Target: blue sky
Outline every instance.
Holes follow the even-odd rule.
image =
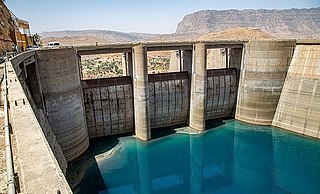
[[[29,21],[32,33],[47,31],[66,30],[93,29],[110,30],[126,32],[164,33],[174,33],[176,29],[177,24],[182,20],[185,15],[201,10],[212,9],[218,10],[231,9],[276,9],[320,7],[320,0],[6,0],[6,3],[9,8],[17,17]]]

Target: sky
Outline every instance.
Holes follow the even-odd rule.
[[[31,33],[40,33],[44,31],[75,30],[97,29],[104,30],[109,30],[125,32],[134,32],[162,34],[174,33],[178,23],[182,20],[185,15],[202,10],[249,9],[277,9],[300,8],[305,8],[320,7],[320,0],[6,0],[7,7],[19,18],[29,21]]]

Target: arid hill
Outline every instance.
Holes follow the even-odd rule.
[[[235,28],[233,29],[228,29],[220,32],[216,32],[208,33],[199,37],[197,40],[203,41],[218,40],[243,40],[262,39],[272,39],[276,38],[267,33],[255,28]]]
[[[90,36],[95,38],[99,38],[95,41],[93,42],[99,42],[100,39],[101,40],[106,40],[106,41],[111,43],[120,42],[139,42],[149,40],[159,35],[155,34],[137,33],[127,33],[114,31],[104,30],[75,30],[69,31],[71,30],[67,30],[63,31],[59,31],[45,32],[39,34],[45,39],[51,37],[59,38],[72,37],[86,37]]]
[[[54,42],[56,41],[60,43],[61,45],[66,46],[75,46],[88,45],[105,44],[112,43],[108,41],[108,40],[92,36],[77,36],[71,37],[52,37],[42,38],[42,42],[45,47],[46,44],[47,46],[49,42]]]
[[[202,34],[212,32],[217,32],[232,28],[247,28],[245,27],[257,28],[278,38],[320,38],[320,8],[312,8],[310,9],[296,9],[274,10],[258,9],[260,10],[224,10],[220,11],[216,10],[205,10],[186,15],[178,25],[176,33],[180,34],[189,33],[200,33]]]

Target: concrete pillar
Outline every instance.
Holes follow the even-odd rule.
[[[124,54],[123,52],[122,59],[122,64],[123,76],[132,76],[133,74],[133,68],[132,53],[130,52],[125,52]]]
[[[192,67],[192,50],[182,50],[182,60],[181,58],[182,62],[182,67],[181,71],[188,71],[189,75],[189,77],[191,77]]]
[[[244,49],[241,48],[232,48],[229,53],[230,53],[229,67],[232,68],[236,68],[237,74],[237,80],[239,80],[240,71],[241,67],[242,54],[242,50]]]
[[[149,112],[149,99],[148,80],[147,57],[147,51],[146,47],[142,46],[135,46],[133,49],[134,56],[133,81],[134,104],[135,122],[135,133],[138,138],[142,140],[149,140],[151,137],[150,123]]]
[[[175,50],[177,51],[172,51],[170,59],[169,70],[169,72],[178,72],[182,71],[181,68],[181,50]]]
[[[199,43],[195,45],[194,50],[194,61],[192,65],[191,87],[190,110],[189,126],[194,129],[201,131],[205,130],[205,108],[206,86],[207,82],[206,77],[207,76],[206,69],[206,45],[203,43]]]

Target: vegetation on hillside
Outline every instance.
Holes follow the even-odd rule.
[[[164,73],[168,72],[169,68],[170,58],[168,57],[163,57],[157,56],[159,57],[148,57],[148,73],[151,74],[160,73]]]
[[[120,56],[97,56],[92,58],[85,58],[81,60],[82,78],[85,79],[95,79],[113,77],[118,77],[123,75],[122,63],[121,58]],[[170,60],[169,56],[148,56],[148,74],[163,73],[168,72]]]
[[[123,72],[122,68],[121,70],[122,65],[122,61],[112,60],[102,60],[98,57],[99,58],[89,59],[85,59],[81,61],[82,75],[83,79],[95,79],[100,78],[115,77],[122,76]]]

